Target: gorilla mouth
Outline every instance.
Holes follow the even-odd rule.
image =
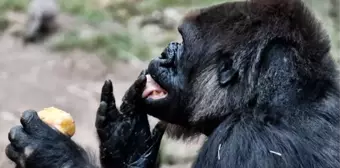
[[[142,97],[145,98],[150,98],[154,100],[162,99],[166,97],[168,93],[164,89],[159,86],[159,84],[154,81],[150,75],[146,75],[146,77],[147,79],[145,88],[142,94]]]

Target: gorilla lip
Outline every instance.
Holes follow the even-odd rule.
[[[165,98],[167,96],[167,92],[162,88],[159,85],[159,84],[154,81],[150,75],[146,75],[146,79],[147,79],[145,88],[142,94],[142,97],[145,98],[150,98],[155,100]]]

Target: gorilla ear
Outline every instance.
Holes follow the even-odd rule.
[[[233,80],[237,78],[238,74],[238,72],[233,66],[233,62],[232,58],[228,55],[229,56],[222,56],[224,57],[220,62],[220,64],[218,68],[218,76],[219,84],[223,86],[229,85]]]

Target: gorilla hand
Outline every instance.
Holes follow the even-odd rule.
[[[46,124],[38,117],[37,112],[30,110],[24,112],[20,121],[21,121],[22,126],[16,126],[11,129],[8,136],[10,143],[6,149],[6,156],[17,164],[16,168],[44,168],[49,167],[49,168],[72,167],[95,167],[89,165],[87,156],[85,151],[68,137],[61,133],[53,129]]]
[[[100,106],[98,109],[96,120],[96,127],[100,142],[100,159],[102,166],[106,168],[111,167],[125,167],[129,166],[140,167],[152,167],[156,165],[159,147],[166,126],[162,123],[157,124],[152,133],[151,134],[146,112],[137,107],[142,100],[142,92],[144,88],[146,80],[145,74],[143,71],[138,78],[128,90],[125,95],[119,112],[115,104],[115,99],[113,93],[113,89],[111,81],[106,81],[102,89],[101,101]]]

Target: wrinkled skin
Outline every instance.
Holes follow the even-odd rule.
[[[256,167],[267,168],[303,168],[312,167],[335,168],[340,167],[339,151],[340,147],[340,93],[338,77],[338,72],[334,61],[329,54],[330,45],[328,38],[312,14],[300,0],[255,0],[246,2],[226,3],[195,11],[187,15],[179,29],[183,39],[182,43],[170,43],[161,55],[150,62],[147,72],[169,95],[165,98],[155,100],[148,98],[142,108],[156,118],[178,125],[172,131],[177,135],[191,136],[186,133],[203,133],[209,138],[203,146],[193,167],[198,168],[252,168]]]
[[[155,59],[151,61],[148,68],[148,72],[155,81],[164,89],[169,93],[165,99],[155,100],[147,99],[143,107],[149,110],[149,114],[151,114],[172,123],[179,124],[183,124],[187,123],[187,119],[189,115],[182,111],[181,101],[184,100],[183,96],[187,94],[184,88],[186,88],[185,84],[187,83],[187,74],[183,70],[187,68],[190,69],[191,64],[184,61],[185,60],[180,60],[183,53],[183,45],[176,42],[171,42],[168,46],[163,52],[160,57]],[[166,112],[162,113],[158,110],[166,110]]]
[[[98,135],[100,142],[100,160],[103,168],[118,167],[134,167],[143,168],[156,167],[159,147],[166,125],[160,122],[155,127],[151,133],[146,114],[142,111],[137,111],[135,104],[139,104],[139,98],[144,87],[145,83],[145,73],[142,73],[140,76],[127,92],[123,99],[123,103],[120,108],[120,111],[116,108],[112,85],[111,81],[106,81],[102,89],[101,102],[97,112],[96,121],[96,126]],[[78,145],[68,137],[56,131],[40,120],[36,111],[30,110],[23,113],[21,120],[21,125],[13,127],[9,133],[9,139],[11,143],[7,146],[6,153],[9,159],[16,163],[17,168],[53,168],[66,167],[93,168],[98,166],[90,162],[94,159],[90,158],[83,148]]]

